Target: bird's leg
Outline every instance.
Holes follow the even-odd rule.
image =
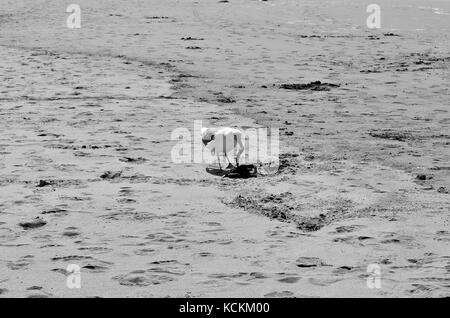
[[[235,136],[235,150],[237,145],[239,149],[235,156],[236,166],[239,167],[239,159],[243,152],[244,152],[245,148],[243,143],[242,142],[241,136],[239,135],[240,136]]]
[[[239,159],[241,155],[242,152],[240,150],[236,155],[235,157],[236,167],[239,167],[240,163],[239,165]]]
[[[218,156],[217,155],[217,160],[219,167],[219,168],[222,172],[222,169],[220,161],[220,157]]]

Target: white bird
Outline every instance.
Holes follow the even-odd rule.
[[[211,152],[217,156],[220,170],[222,169],[220,162],[220,155],[224,155],[227,160],[229,164],[227,168],[230,169],[234,167],[231,163],[229,159],[227,154],[232,151],[236,152],[235,162],[236,160],[236,166],[239,166],[239,158],[244,150],[244,146],[242,142],[242,134],[240,130],[235,128],[227,127],[219,127],[217,128],[201,128],[202,137],[202,141],[205,147],[211,150]]]

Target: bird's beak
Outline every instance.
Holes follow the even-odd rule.
[[[206,146],[207,146],[207,144],[212,140],[208,140],[202,139],[203,145]]]

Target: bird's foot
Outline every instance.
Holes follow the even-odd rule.
[[[234,168],[233,164],[229,163],[229,165],[225,168],[229,170],[230,170]]]

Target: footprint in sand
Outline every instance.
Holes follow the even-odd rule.
[[[416,238],[412,236],[406,235],[399,235],[396,233],[388,233],[384,235],[385,239],[380,242],[383,244],[399,244],[409,248],[417,247],[422,246],[416,240]]]
[[[201,252],[196,254],[194,254],[199,256],[202,257],[212,257],[216,254],[208,252],[207,252]]]
[[[271,292],[264,295],[265,298],[289,298],[294,297],[294,293],[290,291],[283,291],[279,292],[277,291],[273,291],[275,292]]]
[[[375,240],[375,238],[366,236],[349,236],[345,237],[341,237],[333,239],[333,242],[341,242],[349,244],[357,244],[361,245],[364,242],[370,242],[374,240]]]
[[[67,227],[62,234],[63,236],[72,238],[73,237],[77,237],[81,235],[81,234],[76,227]]]
[[[30,298],[47,298],[53,296],[51,293],[44,291],[42,286],[33,286],[26,288],[27,291],[31,291],[36,292],[25,297]]]
[[[49,298],[49,296],[44,294],[34,294],[26,296],[26,298]]]
[[[59,257],[51,259],[54,261],[65,261],[64,268],[56,268],[52,269],[53,272],[57,272],[67,276],[70,272],[67,272],[66,267],[69,263],[75,263],[81,267],[82,271],[86,271],[94,273],[99,273],[108,271],[114,263],[100,260],[91,257],[73,256],[69,256],[65,257]]]
[[[110,269],[111,265],[114,263],[101,261],[97,260],[95,260],[90,262],[89,262],[85,265],[81,267],[81,268],[90,272],[97,273],[105,272]]]
[[[22,270],[27,269],[30,264],[32,264],[32,261],[34,257],[33,255],[28,255],[21,257],[15,261],[11,261],[7,262],[7,267],[12,270]]]
[[[333,233],[349,233],[357,230],[360,229],[364,228],[366,226],[360,225],[342,225],[344,226],[339,226],[335,228],[335,232]]]
[[[112,249],[107,247],[97,246],[92,246],[90,247],[79,247],[78,250],[81,251],[87,251],[98,254],[104,253],[108,253],[108,252],[112,251]]]
[[[56,256],[51,259],[53,261],[61,261],[65,262],[72,261],[80,261],[94,259],[90,256],[74,255],[69,255],[67,256]]]
[[[59,216],[64,216],[68,214],[68,211],[66,209],[60,208],[57,208],[59,207],[48,210],[43,211],[40,213],[45,215],[47,214]]]
[[[320,258],[314,257],[299,257],[296,261],[296,266],[302,268],[320,267],[323,266],[331,266],[323,262]]]
[[[163,260],[161,261],[154,261],[148,264],[152,267],[145,270],[137,270],[130,272],[126,274],[120,275],[113,277],[113,279],[118,281],[120,285],[129,286],[141,286],[157,285],[166,283],[177,280],[181,276],[185,276],[187,268],[190,264],[185,263],[181,263],[176,260]]]
[[[362,271],[363,269],[359,267],[357,267],[346,265],[344,265],[334,269],[332,272],[337,275],[344,275],[350,273],[359,272],[357,271]]]
[[[300,279],[300,277],[294,276],[289,276],[291,277],[286,277],[279,279],[278,278],[278,282],[291,284],[298,282]]]
[[[340,278],[318,278],[310,277],[308,280],[308,282],[314,285],[319,286],[328,286],[333,284],[344,279]]]
[[[439,241],[450,242],[450,232],[445,230],[441,230],[436,232],[436,237],[433,239]]]
[[[46,221],[39,217],[36,217],[36,218],[30,221],[28,221],[20,222],[19,224],[23,229],[27,230],[39,228],[44,226],[48,223]]]
[[[157,285],[166,283],[176,280],[172,277],[167,275],[161,275],[153,274],[144,270],[136,270],[123,275],[114,276],[113,279],[118,281],[120,285],[129,286],[134,286],[143,287],[151,285]]]
[[[424,297],[432,293],[433,291],[437,289],[437,287],[431,285],[419,284],[412,284],[413,288],[409,290],[408,291],[409,294],[416,296]]]

